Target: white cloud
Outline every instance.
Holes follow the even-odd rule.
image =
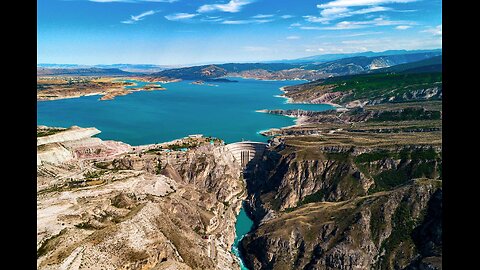
[[[167,20],[174,21],[189,19],[190,19],[198,15],[199,14],[183,13],[173,13],[175,14],[166,15],[165,17]]]
[[[298,36],[287,36],[286,39],[291,40],[297,40],[301,38]]]
[[[365,36],[382,34],[385,32],[375,31],[367,31],[365,32],[358,32],[346,34],[334,35],[330,34],[330,33],[326,35],[321,35],[314,37],[317,39],[326,39],[337,38],[352,37]]]
[[[259,15],[252,16],[252,18],[257,19],[270,18],[275,16],[272,14],[257,14]]]
[[[386,4],[401,3],[408,3],[417,1],[419,0],[335,0],[324,4],[320,4],[316,6],[323,9],[327,8],[340,7],[348,7],[369,6],[374,6]]]
[[[377,6],[373,6],[375,7],[370,7],[356,10],[352,10],[348,8],[344,7],[335,7],[327,8],[323,9],[320,13],[321,17],[319,17],[308,15],[303,17],[309,22],[328,24],[330,21],[342,18],[350,17],[356,15],[360,15],[372,13],[376,12],[389,11],[393,9],[385,7]]]
[[[293,23],[289,26],[292,27],[299,27],[302,25],[299,23]]]
[[[400,30],[406,30],[412,27],[413,26],[405,25],[398,25],[400,26],[396,26],[395,29]]]
[[[324,28],[324,27],[308,26],[301,26],[300,29],[305,30],[323,30]]]
[[[252,20],[225,20],[220,23],[222,24],[226,24],[235,25],[244,24],[261,23],[266,23],[274,21],[270,19],[254,19]]]
[[[307,30],[345,30],[365,28],[375,26],[381,26],[402,25],[407,26],[416,24],[415,22],[407,21],[395,21],[386,19],[382,17],[378,17],[372,20],[362,21],[342,21],[338,23],[333,26],[325,27],[318,27],[306,26],[300,27],[300,29]]]
[[[144,12],[138,15],[131,15],[129,20],[121,21],[121,23],[128,24],[133,24],[144,19],[147,16],[153,15],[154,14],[158,12],[158,11],[153,10],[149,10],[149,11]]]
[[[354,15],[361,14],[366,14],[375,12],[388,11],[392,10],[391,8],[379,6],[373,6],[375,7],[371,7],[358,10],[352,12],[350,13]]]
[[[379,52],[379,51],[403,49],[407,50],[422,49],[428,49],[441,48],[442,44],[442,40],[437,37],[423,37],[407,39],[401,38],[379,37],[381,38],[373,38],[367,39],[363,38],[358,40],[347,40],[340,42],[324,42],[307,45],[303,48],[308,52],[319,52],[321,48],[323,53],[327,54],[334,53],[349,53],[365,51],[374,51]]]
[[[442,36],[442,24],[439,25],[435,27],[431,27],[428,29],[421,31],[421,32],[425,33],[429,33],[435,36]]]
[[[292,15],[287,15],[289,14],[280,16],[282,19],[287,19],[295,17]]]
[[[171,3],[179,1],[177,0],[89,0],[90,2],[105,3],[121,2],[122,3],[130,3],[147,2],[160,2]]]
[[[215,22],[222,21],[224,20],[220,17],[216,16],[206,16],[206,17],[201,19],[201,21],[211,22]]]
[[[224,4],[208,4],[200,6],[197,10],[197,12],[202,13],[217,11],[227,12],[234,13],[239,12],[242,8],[242,7],[251,3],[255,1],[253,0],[230,0],[228,3]]]

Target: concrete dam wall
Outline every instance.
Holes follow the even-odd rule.
[[[229,149],[233,155],[236,161],[241,167],[244,171],[247,167],[247,165],[256,163],[260,160],[267,145],[266,143],[249,141],[245,141],[241,142],[233,143],[225,145]]]

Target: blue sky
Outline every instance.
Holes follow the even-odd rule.
[[[206,63],[237,62],[289,59],[321,54],[387,50],[394,49],[425,49],[442,48],[442,0],[37,0],[37,63],[82,64],[144,63],[166,65],[182,65]]]

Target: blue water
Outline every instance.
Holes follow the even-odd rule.
[[[293,125],[295,120],[288,117],[255,112],[261,109],[304,109],[318,111],[333,109],[330,105],[287,104],[285,99],[274,96],[282,94],[280,87],[301,83],[301,81],[264,81],[235,78],[231,78],[240,81],[236,83],[214,82],[218,86],[200,85],[194,85],[189,81],[164,84],[166,91],[140,91],[124,96],[117,97],[113,100],[100,101],[98,96],[91,96],[69,99],[37,102],[37,124],[42,125],[61,127],[69,127],[73,125],[84,127],[95,127],[102,131],[98,136],[103,139],[117,140],[136,145],[165,142],[192,134],[202,134],[219,138],[228,143],[244,140],[267,141],[267,138],[258,134],[259,131]],[[245,234],[249,232],[253,224],[242,207],[236,223],[236,240],[231,250],[241,259],[238,249],[239,243]],[[148,83],[142,82],[134,86],[127,86],[127,88],[142,87]],[[241,262],[241,269],[247,269]]]
[[[232,247],[232,251],[239,259],[240,257],[240,266],[241,270],[248,270],[248,268],[244,266],[242,258],[242,256],[240,256],[239,248],[238,247],[242,239],[251,229],[253,225],[253,221],[248,217],[243,207],[242,207],[236,221],[235,230],[236,228],[236,237],[234,241],[234,243]]]
[[[95,127],[102,131],[98,136],[103,139],[117,140],[136,145],[165,142],[192,134],[202,134],[223,139],[227,143],[244,140],[265,141],[269,139],[257,133],[260,131],[293,125],[295,120],[288,117],[255,112],[261,109],[305,109],[319,111],[332,109],[332,106],[323,104],[285,104],[286,99],[274,96],[282,94],[280,87],[290,85],[302,83],[302,81],[265,81],[235,78],[231,78],[240,81],[236,83],[213,82],[216,86],[190,84],[190,81],[161,84],[168,89],[164,91],[140,91],[124,96],[117,97],[113,100],[100,101],[98,96],[91,96],[69,99],[37,102],[37,124],[42,125],[64,127],[75,125],[82,127]],[[146,83],[139,82],[140,87]]]

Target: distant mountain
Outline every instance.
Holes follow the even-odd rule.
[[[437,56],[419,61],[403,64],[393,66],[386,68],[378,69],[374,72],[389,73],[393,73],[391,72],[400,73],[411,73],[434,72],[442,72],[442,55]]]
[[[389,50],[381,52],[373,52],[371,51],[358,53],[336,54],[330,54],[318,55],[301,58],[288,60],[284,60],[272,61],[272,63],[276,62],[289,63],[297,63],[316,62],[320,63],[325,62],[332,61],[344,58],[348,58],[360,56],[369,57],[385,56],[400,55],[410,54],[427,53],[441,54],[443,49],[434,49],[432,50]]]
[[[121,64],[97,65],[93,67],[85,67],[78,65],[58,64],[39,64],[38,75],[76,75],[105,76],[128,75],[134,73],[148,74],[155,77],[165,77],[189,80],[207,80],[227,76],[239,76],[248,78],[282,80],[297,79],[314,80],[334,76],[350,75],[364,73],[370,73],[375,70],[425,60],[443,54],[441,49],[434,50],[393,50],[381,52],[367,52],[351,54],[335,54],[321,55],[291,60],[284,60],[285,62],[237,63],[212,64],[169,69],[168,66],[164,66],[149,64]],[[438,71],[438,67],[430,67],[430,71]]]
[[[94,66],[91,66],[87,65],[69,64],[61,64],[43,63],[39,63],[38,65],[37,63],[37,68],[49,68],[62,69],[81,68],[90,68]]]
[[[316,63],[312,62],[304,63],[230,63],[214,65],[206,65],[164,70],[150,75],[155,76],[191,80],[204,80],[226,76],[239,76],[249,78],[275,80],[284,80],[299,79],[314,80],[334,76],[350,75],[370,72],[373,70],[385,68],[401,64],[415,62],[441,55],[441,51],[398,54],[402,51],[390,51],[388,55],[375,56],[371,57],[363,56],[358,56],[339,59],[322,63]]]
[[[171,68],[171,66],[164,65],[146,64],[107,64],[89,65],[67,64],[60,64],[41,63],[36,66],[41,68],[64,69],[78,69],[80,68],[85,69],[90,68],[113,69],[118,69],[129,72],[152,73]]]
[[[355,74],[393,66],[403,64],[420,61],[441,55],[441,52],[426,52],[423,53],[394,54],[370,57],[362,56],[358,56],[349,58],[345,58],[323,63],[306,64],[301,66],[301,68],[309,70],[319,70],[328,73],[342,75]]]
[[[123,76],[134,75],[134,73],[123,71],[119,69],[113,68],[104,68],[106,69],[98,68],[49,68],[37,67],[37,76],[48,76],[46,75],[55,76],[61,75],[76,76]]]
[[[167,66],[150,64],[111,64],[107,65],[96,65],[93,67],[102,68],[114,68],[129,72],[130,72],[153,73],[161,71],[171,67]]]

